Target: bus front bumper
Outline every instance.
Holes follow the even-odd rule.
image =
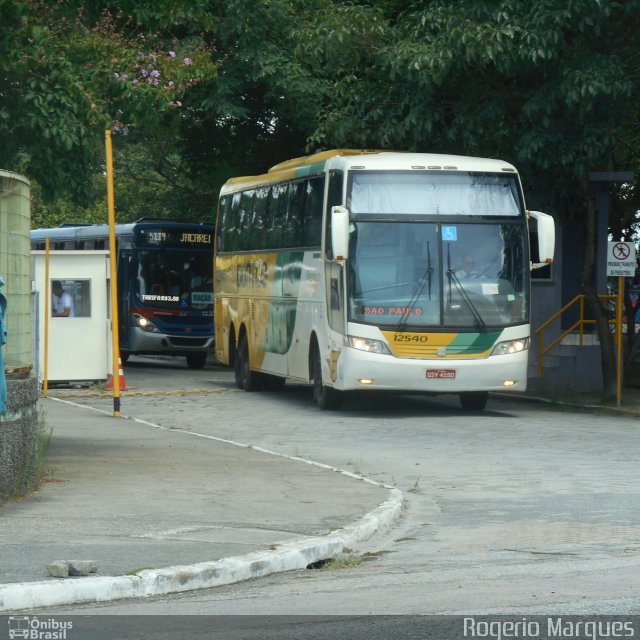
[[[525,391],[527,383],[527,365],[528,351],[479,359],[424,359],[402,358],[384,354],[374,354],[347,347],[341,351],[337,364],[337,377],[333,386],[339,390],[388,390],[412,392],[440,393],[457,393],[475,391]]]
[[[123,347],[123,351],[131,353],[148,354],[185,355],[192,353],[208,352],[213,346],[213,336],[179,336],[157,333],[151,333],[133,326],[130,330],[130,339],[128,347]]]

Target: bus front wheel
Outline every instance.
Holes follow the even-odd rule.
[[[202,369],[206,362],[206,353],[196,353],[192,354],[187,354],[186,359],[188,368],[193,369]]]
[[[316,347],[313,352],[312,361],[313,393],[313,398],[316,405],[322,410],[328,410],[339,409],[342,403],[342,393],[324,385],[322,378],[322,369],[319,349]]]
[[[246,336],[242,336],[239,343],[234,359],[234,369],[236,384],[237,387],[248,392],[256,390],[258,387],[259,374],[252,372],[250,368],[248,342]]]
[[[485,409],[488,399],[488,392],[465,392],[460,394],[460,400],[462,408],[466,411],[482,411]]]

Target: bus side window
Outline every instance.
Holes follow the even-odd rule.
[[[325,254],[328,259],[334,258],[331,242],[331,213],[332,207],[342,205],[343,187],[344,176],[342,171],[332,170],[329,175],[329,182],[327,202],[325,238]]]
[[[228,214],[228,224],[226,219],[226,232],[224,242],[225,251],[231,251],[239,249],[240,225],[240,205],[241,193],[235,193],[232,197]]]
[[[301,246],[303,242],[302,229],[304,209],[303,210],[306,181],[297,181],[299,182],[290,183],[287,201],[286,221],[284,231],[283,246],[288,248]]]
[[[267,231],[267,244],[268,248],[280,248],[283,244],[283,237],[286,218],[287,190],[287,184],[279,184],[273,186],[270,193],[269,201],[269,223]]]
[[[255,190],[243,191],[240,201],[239,226],[239,239],[238,248],[242,250],[247,250],[252,248],[252,234]]]
[[[268,222],[269,187],[261,187],[256,189],[255,196],[251,248],[254,249],[266,249],[266,233]]]
[[[307,181],[304,208],[304,246],[309,247],[319,247],[321,244],[322,216],[325,178],[323,177],[312,178]]]
[[[225,239],[224,235],[229,223],[230,200],[231,200],[230,196],[223,196],[219,202],[216,224],[216,251],[224,251]]]

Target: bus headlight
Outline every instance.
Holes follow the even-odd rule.
[[[506,341],[498,343],[492,350],[491,355],[503,355],[516,353],[528,349],[529,339],[527,338],[523,338],[521,339]]]
[[[381,354],[383,353],[388,354],[389,350],[384,342],[377,340],[359,337],[349,336],[348,339],[349,346],[356,349],[368,352]]]
[[[137,313],[133,313],[132,316],[134,320],[138,327],[147,332],[156,333],[160,333],[159,329],[158,329],[154,323],[145,317]]]

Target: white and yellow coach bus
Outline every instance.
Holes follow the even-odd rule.
[[[357,150],[333,150],[283,162],[262,175],[229,179],[221,189],[217,221],[214,272],[214,311],[216,356],[221,363],[233,366],[238,387],[248,390],[281,388],[286,379],[313,384],[313,399],[322,410],[339,407],[344,391],[356,390],[459,394],[463,409],[483,410],[490,390],[524,390],[526,386],[530,303],[530,267],[552,261],[555,230],[551,216],[526,210],[518,172],[504,161],[457,156]],[[531,257],[528,226],[531,216],[537,219],[537,244]]]

